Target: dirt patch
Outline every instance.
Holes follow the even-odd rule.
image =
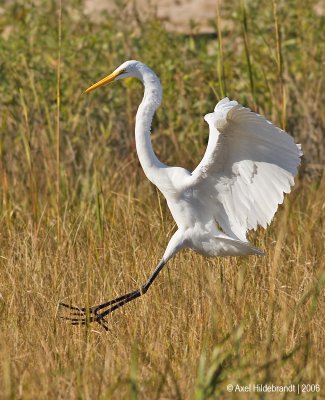
[[[136,0],[128,6],[130,12],[135,7],[141,17],[145,18],[150,15],[155,15],[165,23],[167,29],[173,31],[181,33],[188,33],[193,31],[201,33],[210,33],[215,31],[211,25],[211,21],[216,18],[217,9],[216,8],[216,0],[153,0],[149,1],[145,0]],[[104,10],[109,12],[113,11],[116,6],[114,0],[85,0],[85,9],[86,13],[94,18],[98,18]]]

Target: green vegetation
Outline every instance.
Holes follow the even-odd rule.
[[[325,16],[321,6],[310,0],[221,2],[218,20],[211,22],[220,36],[214,38],[196,34],[178,35],[168,32],[154,16],[146,20],[140,15],[128,15],[122,1],[114,13],[92,23],[84,14],[82,1],[63,2],[62,17],[57,2],[40,0],[35,3],[15,0],[2,7],[0,14],[0,250],[0,398],[167,399],[249,398],[241,393],[228,394],[226,384],[320,384],[324,396],[325,319],[324,214],[325,185],[322,169],[325,159]],[[205,149],[208,131],[202,117],[225,94],[256,110],[292,134],[303,146],[305,161],[293,193],[286,198],[269,230],[252,233],[251,239],[268,254],[265,258],[207,259],[187,250],[176,256],[147,295],[110,317],[111,332],[106,334],[98,325],[87,328],[72,327],[57,318],[57,303],[64,300],[79,305],[99,303],[137,287],[144,281],[158,261],[175,227],[163,198],[145,178],[137,160],[133,133],[135,112],[142,96],[141,84],[132,80],[114,84],[87,96],[80,95],[88,86],[109,73],[127,59],[139,59],[153,68],[161,78],[165,98],[154,121],[152,138],[157,155],[168,164],[178,164],[190,169],[199,161]],[[295,398],[296,394],[278,394],[269,398]],[[313,399],[322,394],[304,393],[304,399]],[[250,398],[263,398],[259,393],[250,393]]]

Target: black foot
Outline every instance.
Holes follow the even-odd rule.
[[[135,299],[141,295],[143,291],[138,290],[131,292],[117,298],[104,303],[87,308],[85,307],[78,307],[66,304],[67,303],[59,303],[59,306],[66,308],[70,310],[70,316],[60,316],[61,319],[69,321],[73,325],[85,325],[94,322],[96,322],[107,331],[109,330],[107,323],[105,319],[106,316],[130,301]],[[98,312],[103,309],[105,311]]]
[[[70,309],[70,316],[60,316],[60,319],[67,320],[65,321],[70,321],[72,325],[85,325],[92,322],[96,322],[107,331],[109,330],[108,325],[107,327],[107,322],[104,318],[99,316],[95,307],[91,307],[87,309],[86,307],[81,307],[81,308],[74,306],[69,305],[65,303],[59,303],[59,306]]]

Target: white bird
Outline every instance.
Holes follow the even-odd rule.
[[[247,239],[247,231],[260,225],[265,228],[271,221],[279,205],[283,202],[284,194],[291,191],[302,154],[300,145],[296,145],[292,137],[259,115],[244,107],[236,101],[230,101],[227,97],[218,102],[213,112],[205,115],[204,119],[208,123],[210,132],[207,148],[202,160],[192,173],[181,167],[167,166],[158,159],[153,150],[150,137],[152,118],[162,99],[162,88],[158,77],[149,67],[138,61],[133,60],[125,62],[112,73],[87,89],[86,94],[108,83],[129,77],[138,78],[144,85],[144,96],[136,115],[135,131],[136,149],[140,163],[146,176],[163,194],[178,228],[171,238],[159,263],[147,282],[138,289],[110,301],[88,308],[80,308],[61,303],[59,304],[72,310],[72,316],[62,318],[70,320],[74,324],[83,324],[96,321],[107,329],[105,318],[111,312],[146,293],[153,282],[166,263],[183,248],[190,248],[197,252],[206,256],[228,256],[263,255],[263,252],[253,246]]]

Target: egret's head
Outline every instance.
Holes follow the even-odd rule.
[[[120,65],[115,71],[106,77],[91,86],[87,89],[86,88],[85,93],[88,93],[110,82],[129,77],[134,77],[141,78],[140,74],[139,73],[139,66],[142,64],[138,61],[134,60],[129,60]]]

